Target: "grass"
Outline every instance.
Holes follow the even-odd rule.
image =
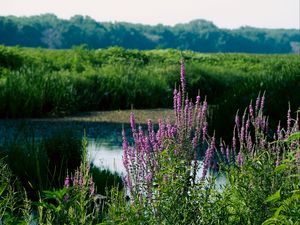
[[[156,50],[146,51],[128,50],[115,47],[106,49],[90,50],[79,48],[68,50],[57,50],[18,48],[1,46],[0,52],[3,62],[0,66],[0,118],[60,117],[80,112],[132,109],[173,108],[170,103],[174,85],[177,81],[176,75],[179,71],[179,59],[184,56],[187,69],[187,87],[190,98],[195,98],[198,92],[209,101],[211,105],[216,106],[211,125],[218,135],[228,139],[230,122],[237,108],[245,108],[251,99],[255,98],[257,93],[266,91],[266,97],[270,99],[265,108],[273,125],[285,117],[288,102],[294,112],[300,101],[298,91],[300,87],[300,65],[299,55],[266,55],[244,54],[202,54],[189,51],[165,50]]]

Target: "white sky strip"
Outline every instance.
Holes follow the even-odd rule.
[[[137,23],[150,24],[154,25],[160,23],[168,25],[173,25],[177,23],[184,23],[194,19],[204,19],[212,21],[218,26],[224,28],[236,28],[247,25],[258,27],[271,28],[300,28],[300,0],[186,0],[182,1],[176,0],[0,0],[0,16],[10,15],[23,16],[37,15],[45,13],[53,13],[62,18],[69,18],[76,14],[87,15],[98,21],[123,21]]]

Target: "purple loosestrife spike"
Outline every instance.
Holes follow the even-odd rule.
[[[195,106],[195,111],[197,112],[199,110],[200,102],[200,96],[198,95],[197,94]]]
[[[201,118],[203,121],[206,112],[207,110],[207,103],[206,99],[205,99],[202,106],[202,108],[201,112],[202,110],[201,114]]]
[[[250,121],[249,116],[246,122],[245,129],[246,134],[249,130],[250,126]]]
[[[64,182],[64,187],[68,188],[70,186],[70,182],[69,175],[67,175]]]
[[[244,142],[244,139],[245,135],[243,134],[245,134],[244,130],[245,130],[244,126],[241,127],[240,136],[240,143],[241,147]]]
[[[153,130],[153,125],[151,119],[148,119],[147,126],[148,124],[148,135],[152,135],[151,134]]]
[[[187,129],[188,126],[188,122],[189,112],[189,101],[186,97],[185,103],[184,116],[184,123]]]
[[[229,164],[230,161],[230,151],[228,146],[226,149],[226,157]]]
[[[95,185],[93,181],[92,177],[90,177],[89,182],[89,186],[90,194],[93,195],[94,195],[95,191]]]
[[[237,129],[239,129],[240,119],[239,120],[238,111],[235,117],[235,122]]]
[[[176,136],[177,132],[177,131],[176,127],[172,126],[172,128],[171,133],[173,138]]]
[[[78,185],[82,187],[84,182],[83,177],[83,175],[81,171],[80,170],[79,176]]]
[[[249,114],[251,119],[253,120],[254,116],[253,106],[252,105],[252,101],[249,105]]]
[[[203,125],[202,132],[203,137],[203,141],[206,140],[207,129],[207,125],[206,121]]]
[[[138,139],[138,135],[136,130],[135,117],[134,113],[132,112],[131,111],[130,118],[130,122],[132,131],[133,137],[135,141]]]
[[[280,120],[277,127],[277,140],[282,140],[283,138],[282,132],[281,129]]]
[[[175,116],[176,118],[177,116],[177,91],[175,87],[173,95],[173,105]]]
[[[147,174],[145,178],[146,182],[150,184],[151,184],[153,176],[152,172],[151,172]]]
[[[142,128],[143,127],[139,126],[139,146],[140,150],[139,148],[140,152],[140,163],[145,164],[146,164],[145,160],[144,155],[147,149],[147,145],[146,147],[145,142],[146,144]]]
[[[182,109],[181,100],[181,93],[182,92],[178,91],[177,96],[177,115],[176,113],[177,117],[176,120],[177,126],[180,126],[181,121],[180,117],[181,119],[181,107]]]
[[[196,98],[195,108],[194,112],[195,120],[197,124],[198,127],[198,122],[200,121],[197,121],[199,116],[200,110],[200,98],[199,94]]]
[[[209,147],[206,151],[204,160],[203,165],[202,178],[205,178],[206,175],[212,159],[214,154],[215,144],[215,137],[213,136]]]
[[[196,133],[196,135],[193,137],[192,143],[193,149],[196,149],[198,142],[198,138]],[[197,130],[196,132],[197,133]]]
[[[188,122],[188,126],[191,130],[193,123],[193,104],[191,101],[189,104]]]
[[[170,138],[173,136],[172,133],[172,126],[169,120],[167,122],[166,128],[167,126],[167,137]]]
[[[133,112],[131,112],[130,117],[130,121],[133,134],[134,133],[136,133],[136,132],[135,117]]]
[[[184,60],[182,59],[180,63],[181,64],[181,68],[180,72],[181,76],[181,81],[182,95],[185,96],[185,88],[186,84],[185,77],[185,69]]]
[[[260,99],[260,94],[259,94],[256,100],[255,108],[255,112],[257,116],[260,105],[261,99],[260,101],[261,97]]]
[[[252,152],[253,143],[252,142],[251,136],[249,133],[247,140],[247,148],[249,152]]]
[[[260,148],[264,148],[266,143],[266,140],[262,138],[261,137],[259,144]]]
[[[286,138],[290,135],[291,129],[291,114],[290,105],[287,113],[287,127]]]
[[[241,151],[239,151],[237,158],[238,165],[241,166],[243,165],[243,157],[241,153]]]
[[[232,142],[232,146],[234,151],[236,148],[236,139],[235,135],[236,131],[235,132],[236,127],[234,127],[233,135]]]

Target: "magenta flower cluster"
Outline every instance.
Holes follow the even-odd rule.
[[[276,142],[286,139],[291,134],[299,130],[299,125],[298,114],[296,119],[291,119],[291,110],[289,109],[287,116],[287,130],[282,129],[279,123],[276,133],[273,138],[274,142],[270,142],[268,117],[263,114],[265,102],[265,94],[257,96],[254,106],[251,101],[241,117],[238,112],[235,117],[235,125],[233,131],[232,143],[228,146],[222,139],[219,144],[219,149],[216,148],[216,143],[215,136],[210,138],[207,133],[208,127],[207,118],[207,103],[205,98],[201,103],[201,97],[197,95],[195,103],[190,99],[186,93],[186,82],[184,61],[181,60],[180,74],[181,86],[174,89],[173,96],[174,121],[169,119],[160,119],[158,122],[158,128],[155,132],[152,121],[148,119],[148,128],[145,132],[140,125],[137,129],[134,113],[130,114],[130,122],[134,144],[130,147],[124,129],[122,133],[123,139],[123,162],[126,172],[124,179],[125,184],[131,196],[146,196],[151,199],[153,192],[152,188],[156,181],[156,175],[160,169],[159,159],[160,153],[166,150],[174,152],[168,157],[176,157],[184,160],[189,171],[187,175],[192,177],[194,183],[200,166],[198,153],[201,149],[205,154],[202,165],[202,171],[201,178],[205,178],[210,168],[218,169],[219,165],[215,156],[217,151],[219,156],[218,161],[223,160],[228,164],[235,164],[242,167],[248,157],[252,157],[260,151],[272,149],[277,155],[276,165],[280,164],[281,156],[286,145],[281,142]],[[298,144],[291,142],[289,147],[292,151]],[[163,179],[167,180],[170,178],[166,175]],[[297,157],[299,162],[300,155],[298,152]]]
[[[83,191],[87,189],[88,189],[89,195],[92,196],[95,194],[95,183],[94,183],[92,178],[89,174],[89,166],[85,167],[87,168],[82,169],[81,167],[75,171],[74,175],[70,177],[68,173],[67,175],[64,182],[64,187],[67,188],[72,188],[80,190],[78,191]],[[67,193],[64,198],[66,202],[68,200],[70,195]]]
[[[289,108],[287,115],[287,128],[285,129],[282,128],[279,121],[276,133],[275,133],[271,142],[269,135],[269,128],[268,117],[263,114],[264,107],[265,101],[265,96],[264,93],[261,97],[260,94],[256,99],[254,107],[251,102],[245,110],[241,118],[237,112],[235,119],[235,124],[233,134],[231,149],[227,145],[226,152],[221,151],[224,157],[228,163],[235,163],[241,166],[244,162],[246,157],[252,157],[260,151],[265,150],[272,149],[277,154],[277,158],[276,165],[280,165],[281,155],[284,151],[285,145],[281,142],[290,136],[293,133],[299,131],[299,124],[298,113],[296,119],[291,119],[291,111]],[[289,146],[290,150],[294,150],[296,145],[293,141]],[[223,150],[226,147],[222,146]]]
[[[176,148],[172,150],[175,157],[182,157],[186,160],[188,165],[193,165],[194,175],[198,167],[198,160],[197,149],[207,141],[207,123],[206,119],[207,107],[207,101],[200,102],[201,97],[197,95],[195,103],[190,100],[186,94],[185,69],[183,59],[181,62],[181,85],[178,89],[174,88],[173,99],[174,116],[175,118],[173,122],[169,119],[160,119],[158,122],[158,129],[155,131],[151,120],[148,120],[148,126],[147,131],[143,131],[142,126],[137,128],[133,112],[130,116],[130,121],[134,145],[130,146],[124,131],[122,132],[123,140],[123,162],[126,173],[124,179],[126,186],[131,194],[146,193],[151,197],[151,189],[157,172],[161,168],[157,160],[160,153],[168,147],[167,140],[171,140]],[[206,168],[214,154],[212,149],[210,154],[206,156],[205,166]]]

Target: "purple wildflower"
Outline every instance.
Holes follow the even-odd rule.
[[[180,63],[181,67],[180,73],[181,75],[181,82],[182,94],[184,97],[185,93],[185,88],[186,84],[185,77],[185,69],[184,60],[182,59]]]
[[[94,195],[95,191],[95,185],[93,181],[92,177],[90,177],[89,182],[89,190],[91,195]]]
[[[69,175],[67,175],[64,182],[64,187],[68,188],[70,186],[70,182]]]
[[[235,130],[235,126],[234,128],[232,142],[232,146],[234,151],[236,148],[236,143]]]
[[[215,137],[213,136],[209,147],[206,151],[204,160],[203,165],[202,177],[203,179],[206,175],[212,159],[214,154],[215,144]]]
[[[237,158],[238,165],[241,166],[243,165],[243,157],[241,153],[241,151],[239,151]]]
[[[287,129],[286,138],[290,135],[291,129],[291,111],[290,106],[287,113]]]
[[[237,129],[239,129],[240,121],[238,114],[238,112],[235,117],[235,123],[237,127]]]
[[[260,94],[259,94],[256,100],[255,109],[256,116],[259,110],[261,99],[260,101],[261,97],[260,99]]]
[[[249,105],[249,114],[252,120],[254,118],[254,114],[253,110],[252,101]]]

